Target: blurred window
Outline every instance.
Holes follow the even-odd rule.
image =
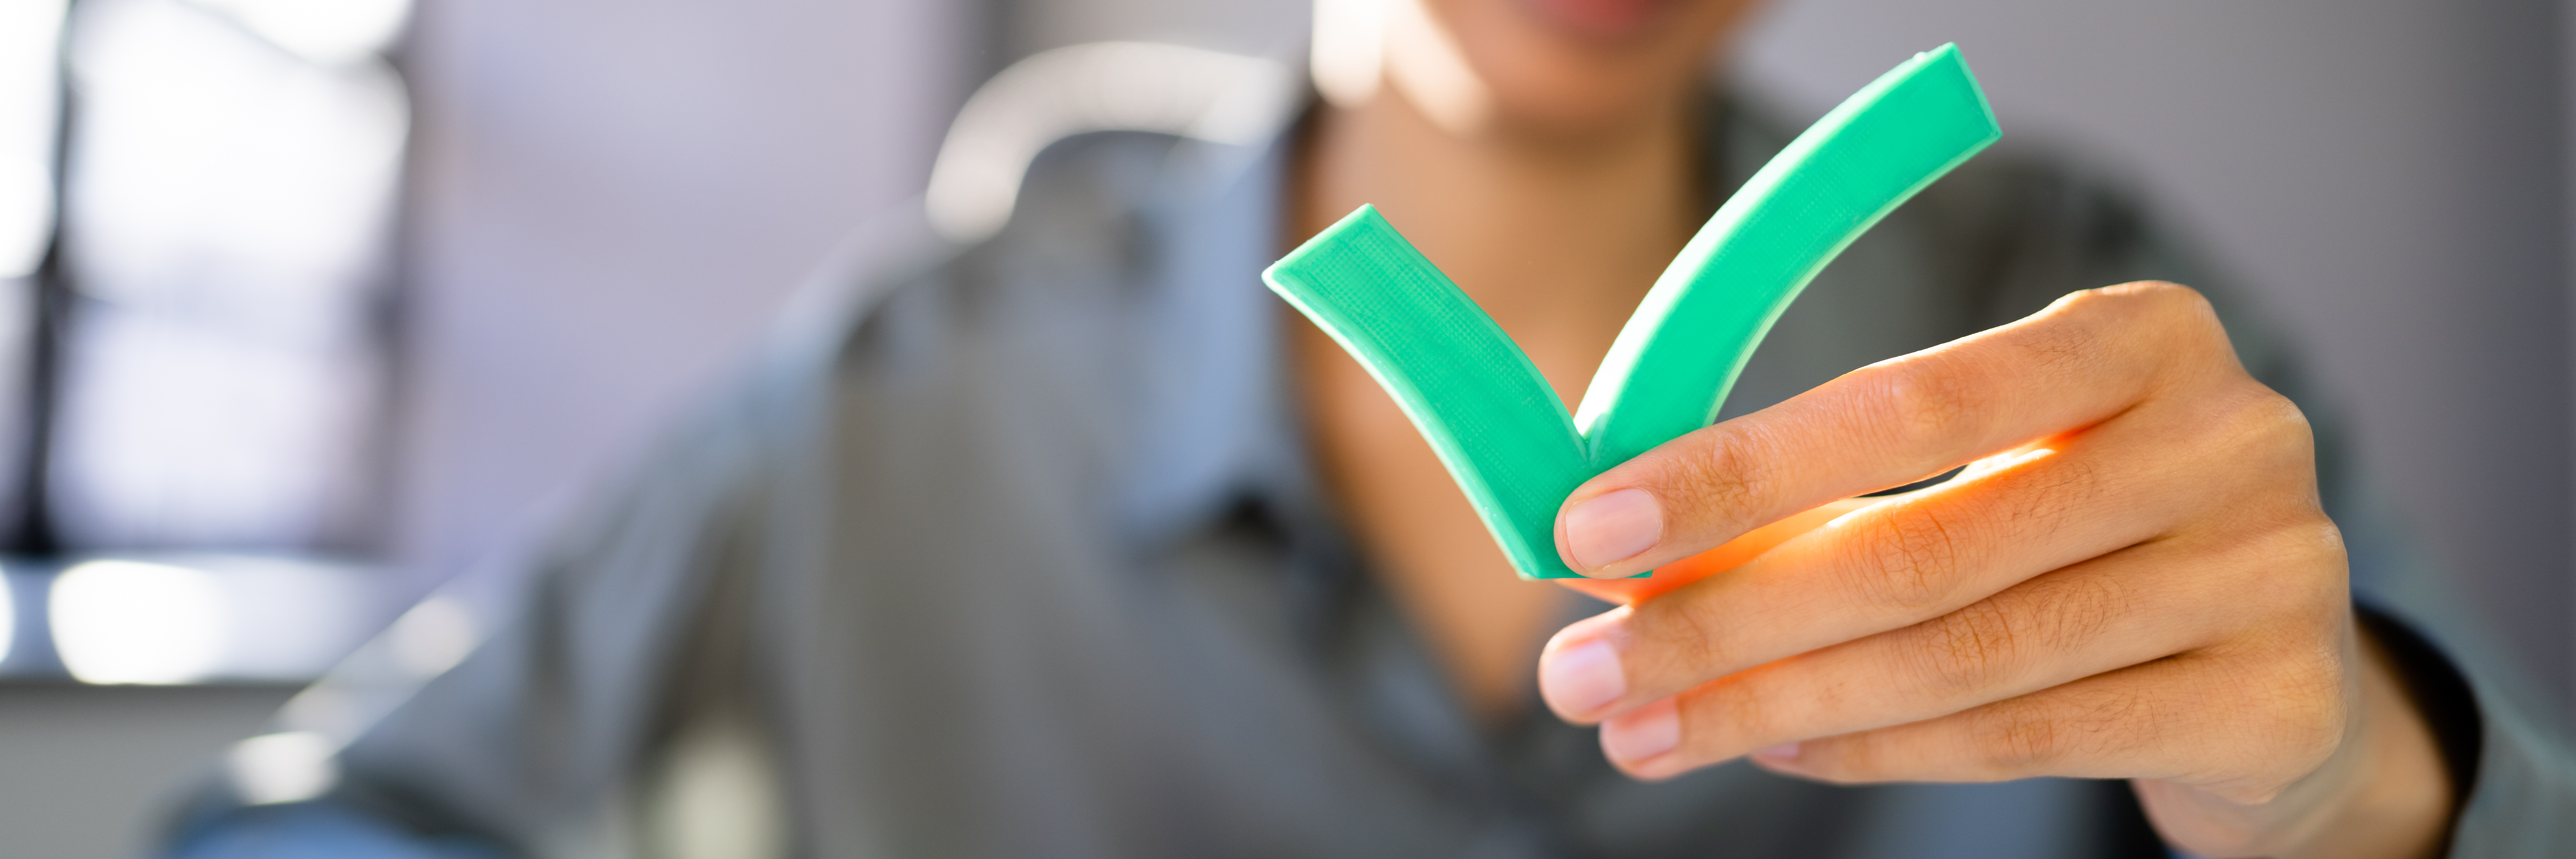
[[[24,581],[37,588],[0,599],[0,677],[65,675],[89,683],[309,680],[354,645],[371,618],[363,565],[309,559],[372,555],[386,422],[391,252],[410,112],[405,87],[386,55],[409,15],[409,0],[0,0],[0,554],[0,598]]]
[[[24,457],[28,418],[27,365],[32,342],[29,316],[39,268],[44,265],[55,232],[58,192],[55,180],[63,89],[58,73],[66,0],[0,0],[0,525],[23,520]]]
[[[402,82],[384,55],[409,13],[405,0],[0,0],[0,278],[13,278],[0,308],[0,437],[15,451],[13,550],[32,553],[212,548],[290,553],[362,551],[373,523],[385,387],[389,254],[410,111]]]
[[[52,172],[58,88],[56,73],[64,0],[0,0],[0,280],[18,280],[32,274],[42,258],[51,233],[54,194]]]

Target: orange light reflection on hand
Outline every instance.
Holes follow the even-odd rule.
[[[1829,503],[1754,530],[1706,552],[1665,565],[1646,578],[1608,579],[1572,578],[1550,580],[1599,599],[1632,606],[1746,562],[1780,544],[1823,525],[1837,517],[1885,498],[1854,498]]]

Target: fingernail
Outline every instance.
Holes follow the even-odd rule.
[[[1579,645],[1543,653],[1539,674],[1542,696],[1553,709],[1570,718],[1580,718],[1618,699],[1625,693],[1624,671],[1617,652],[1608,642],[1596,638]]]
[[[1578,569],[1593,570],[1634,556],[1654,546],[1660,539],[1663,526],[1659,505],[1648,492],[1632,488],[1606,493],[1577,504],[1564,515],[1567,547]]]
[[[1677,707],[1671,699],[1665,699],[1605,722],[1600,729],[1600,740],[1606,754],[1615,762],[1633,766],[1669,752],[1678,745],[1680,734]]]
[[[1756,752],[1755,756],[1772,762],[1785,763],[1794,762],[1800,754],[1800,743],[1792,742],[1773,746]]]

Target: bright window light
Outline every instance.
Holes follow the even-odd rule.
[[[72,64],[83,98],[72,146],[66,219],[83,291],[116,302],[189,307],[205,321],[253,328],[267,336],[303,340],[330,335],[364,291],[352,284],[375,278],[399,174],[408,107],[397,77],[381,66],[321,69],[268,49],[206,13],[168,0],[85,0],[75,25]]]
[[[407,612],[388,629],[387,634],[392,653],[402,669],[417,678],[434,677],[447,671],[471,653],[478,641],[478,631],[473,616],[460,600],[444,595],[428,598]]]
[[[246,804],[259,805],[306,801],[321,796],[336,784],[338,775],[334,744],[321,734],[307,731],[292,731],[253,737],[236,743],[227,757],[227,767],[236,793]]]
[[[73,545],[122,549],[302,547],[327,544],[352,530],[351,511],[361,511],[366,453],[380,382],[371,310],[381,282],[409,110],[398,78],[380,60],[324,67],[274,48],[203,7],[170,0],[83,0],[75,16],[72,67],[82,98],[69,158],[64,237],[83,303],[72,316],[53,476],[55,520]]]
[[[399,34],[410,10],[409,0],[194,0],[196,4],[225,13],[268,41],[320,65],[357,61],[386,48]]]
[[[357,471],[368,402],[359,396],[371,380],[363,354],[310,356],[162,316],[105,308],[81,321],[71,351],[73,389],[67,398],[55,468],[60,526],[82,544],[125,547],[296,546],[318,542],[330,533],[332,509],[346,509],[341,482]]]
[[[222,661],[229,636],[229,612],[221,587],[208,572],[183,567],[128,561],[94,561],[79,564],[62,573],[52,585],[47,605],[55,646],[67,670],[75,679],[92,684],[179,684],[203,679]]]
[[[58,111],[58,47],[65,0],[0,0],[0,280],[23,277],[38,265],[50,240],[53,224],[54,188],[51,176]]]

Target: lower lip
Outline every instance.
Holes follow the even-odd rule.
[[[1672,4],[1671,0],[1527,0],[1527,4],[1553,23],[1593,37],[1621,38],[1638,34],[1648,27],[1659,14]]]

